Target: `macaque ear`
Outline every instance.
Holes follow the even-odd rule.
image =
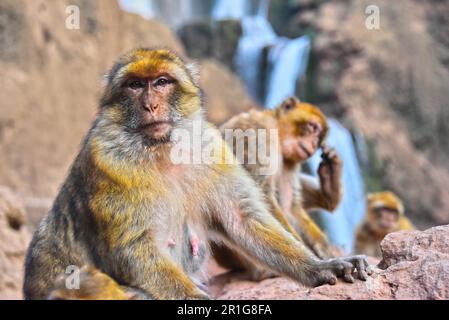
[[[193,81],[196,86],[199,86],[199,76],[200,72],[199,71],[199,66],[197,62],[191,62],[185,65]]]
[[[294,109],[296,105],[300,103],[300,100],[295,97],[292,96],[284,100],[276,109],[276,114],[279,118],[279,116],[288,112]]]
[[[295,106],[300,103],[299,99],[298,99],[295,97],[289,97],[282,102],[281,107],[283,111],[289,111],[293,109],[294,109]]]

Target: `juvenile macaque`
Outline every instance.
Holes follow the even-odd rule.
[[[367,196],[367,211],[364,219],[356,231],[356,237],[355,250],[357,253],[361,253],[376,257],[381,257],[380,243],[387,234],[402,230],[413,230],[414,228],[409,219],[405,216],[402,202],[396,195],[391,192],[384,192],[374,193]]]
[[[263,189],[274,217],[297,239],[304,242],[319,258],[326,259],[334,256],[332,248],[323,232],[308,215],[305,209],[318,208],[323,208],[331,211],[335,209],[341,198],[341,161],[334,149],[325,146],[324,141],[328,131],[328,125],[325,117],[318,108],[310,104],[300,102],[296,97],[290,97],[273,110],[258,111],[254,110],[237,115],[221,126],[221,130],[227,141],[232,147],[238,158],[239,148],[239,143],[244,145],[244,153],[240,160],[252,176]],[[238,269],[246,271],[250,279],[258,280],[271,276],[271,273],[249,261],[239,253],[223,246],[217,246],[213,245],[215,260],[224,267],[230,269]],[[274,143],[268,139],[262,146],[273,162],[277,162],[278,166],[268,174],[263,174],[262,167],[267,164],[260,163],[260,158],[251,162],[249,154],[257,150],[251,148],[248,136],[242,135],[242,131],[248,133],[250,129],[257,130],[262,129],[268,131],[272,129],[278,130],[278,134],[275,138],[278,147],[273,149],[268,145]],[[322,149],[322,161],[318,170],[319,180],[301,173],[301,164],[313,155],[321,147]],[[231,135],[227,134],[231,128]]]
[[[175,54],[167,50],[136,49],[120,58],[110,71],[98,114],[49,214],[44,218],[34,235],[26,257],[24,291],[26,299],[45,299],[52,290],[55,279],[70,265],[81,266],[90,265],[103,272],[123,288],[142,292],[149,299],[208,299],[208,295],[197,283],[209,257],[209,240],[218,241],[239,250],[243,254],[267,268],[305,284],[315,286],[327,283],[335,283],[338,276],[352,282],[355,269],[359,278],[365,280],[370,269],[364,256],[320,260],[289,232],[284,229],[270,213],[261,189],[242,167],[236,162],[232,152],[224,142],[219,131],[203,121],[201,96],[196,73]],[[176,151],[189,145],[178,137],[198,137],[207,132],[209,138],[206,145],[216,147],[211,159],[207,161],[174,161]],[[192,156],[197,156],[193,149],[188,149]]]

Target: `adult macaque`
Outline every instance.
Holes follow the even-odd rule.
[[[232,153],[223,141],[218,130],[207,124],[200,126],[202,131],[208,130],[211,140],[218,150],[210,163],[173,163],[172,149],[180,143],[172,136],[179,130],[190,137],[203,121],[201,95],[194,69],[169,50],[137,49],[121,57],[110,70],[98,114],[49,214],[45,217],[35,233],[27,254],[25,269],[24,295],[26,299],[45,299],[51,291],[56,277],[70,265],[90,265],[103,272],[124,288],[128,287],[143,292],[148,299],[205,299],[210,297],[196,284],[196,278],[202,271],[209,256],[208,241],[215,240],[239,249],[245,255],[269,269],[305,284],[315,286],[327,283],[335,283],[338,275],[351,282],[355,268],[360,279],[366,279],[369,268],[364,256],[356,256],[325,260],[317,259],[308,248],[282,227],[270,213],[261,190],[244,168],[237,164]],[[193,255],[192,234],[196,237],[197,246]]]

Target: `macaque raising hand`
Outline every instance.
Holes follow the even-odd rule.
[[[269,203],[271,213],[281,224],[285,230],[304,243],[321,259],[326,259],[334,257],[333,250],[324,233],[310,217],[305,209],[312,208],[323,208],[332,211],[338,204],[341,197],[341,161],[334,149],[323,146],[323,160],[319,169],[319,179],[301,173],[301,164],[311,157],[323,144],[328,131],[327,119],[317,107],[307,103],[303,103],[294,97],[284,100],[276,109],[260,111],[253,110],[237,115],[221,126],[221,131],[226,137],[230,129],[234,129],[233,139],[229,139],[232,143],[233,150],[236,155],[244,137],[239,136],[239,132],[244,132],[250,129],[278,130],[279,147],[277,157],[272,158],[281,162],[274,173],[264,175],[260,174],[263,163],[255,163],[243,162],[244,166],[254,179],[262,188]],[[222,266],[232,269],[240,269],[248,272],[249,277],[255,281],[265,277],[267,273],[248,261],[239,253],[235,251],[232,259],[232,250],[222,247],[213,247],[216,259]],[[250,152],[249,141],[245,146],[245,160]],[[269,149],[268,144],[265,149]]]

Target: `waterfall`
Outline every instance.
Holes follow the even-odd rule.
[[[269,54],[269,62],[272,66],[267,89],[267,95],[265,101],[265,106],[269,108],[273,108],[286,98],[295,94],[297,80],[301,79],[306,72],[311,43],[309,36],[303,36],[292,40],[285,38],[278,38]]]
[[[234,63],[238,74],[245,84],[250,95],[261,102],[264,83],[261,82],[262,74],[261,70],[263,54],[263,49],[275,42],[277,37],[269,22],[263,16],[247,16],[242,19],[242,27],[243,33],[238,45]]]
[[[218,0],[215,5],[212,12],[212,16],[215,20],[230,19],[241,19],[249,14],[251,8],[250,6],[250,2],[246,0],[230,0],[224,1]]]
[[[257,2],[256,8],[252,7],[250,1],[240,0],[218,0],[213,11],[214,19],[237,18],[241,20],[243,33],[238,45],[234,63],[237,71],[251,96],[261,103],[270,108],[274,107],[285,98],[295,94],[297,81],[305,74],[310,50],[310,39],[306,36],[295,39],[290,39],[277,36],[267,18],[269,5],[269,0],[261,0]],[[262,78],[263,50],[268,48],[268,70],[269,74],[265,83]]]
[[[327,144],[336,149],[342,160],[343,164],[342,182],[343,186],[343,198],[336,210],[332,213],[322,211],[318,212],[326,233],[328,235],[330,242],[342,248],[347,252],[351,252],[353,247],[353,240],[354,230],[360,222],[365,212],[365,198],[364,185],[353,141],[350,132],[336,120],[330,118],[329,123],[329,135],[327,139]],[[321,151],[312,157],[308,162],[312,172],[316,175],[317,170],[321,160]]]
[[[155,17],[157,15],[157,11],[154,2],[146,0],[119,0],[119,4],[121,8],[129,12],[135,13],[140,15],[145,18],[148,19]]]

